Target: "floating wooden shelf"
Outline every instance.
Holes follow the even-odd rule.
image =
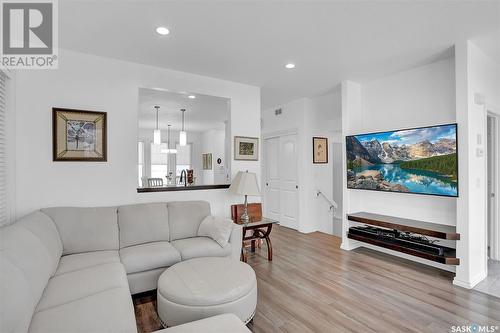
[[[455,227],[408,219],[364,212],[360,212],[347,215],[347,220],[373,226],[380,227],[373,230],[356,227],[349,227],[348,238],[414,256],[440,263],[450,265],[460,265],[460,260],[456,256],[456,250],[452,248],[443,246],[439,244],[434,244],[434,249],[430,248],[431,244],[407,241],[400,237],[398,233],[409,233],[417,235],[449,240],[460,240],[460,234],[455,232]],[[393,234],[393,238],[386,236],[391,234],[391,230],[396,230]]]
[[[382,247],[399,252],[405,253],[411,255],[448,265],[459,265],[460,263],[459,258],[456,258],[455,250],[448,248],[445,252],[443,256],[441,256],[418,250],[414,249],[391,243],[390,241],[365,237],[358,235],[349,233],[348,237],[355,240],[371,244]]]
[[[455,231],[455,227],[415,220],[401,218],[364,212],[357,212],[359,213],[348,214],[347,216],[348,220],[361,223],[378,226],[385,228],[394,229],[405,232],[409,232],[436,238],[450,240],[460,240],[460,234]]]

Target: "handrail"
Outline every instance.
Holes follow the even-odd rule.
[[[338,205],[334,200],[330,200],[324,193],[319,190],[318,189],[316,194],[318,198],[321,195],[330,205],[329,210],[336,209],[334,210],[338,209]]]

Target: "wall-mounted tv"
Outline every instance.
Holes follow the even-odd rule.
[[[443,125],[355,135],[346,137],[347,169],[347,188],[352,189],[370,190],[458,197],[458,192],[457,124],[452,124]]]

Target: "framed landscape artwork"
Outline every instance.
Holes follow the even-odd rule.
[[[61,108],[53,108],[53,161],[107,161],[107,135],[106,112],[101,112],[77,110]]]
[[[328,163],[328,139],[323,137],[313,137],[313,163],[316,164],[324,164]]]
[[[234,141],[235,156],[235,160],[246,160],[257,161],[258,159],[259,139],[255,137],[247,137],[235,136]]]
[[[206,154],[202,154],[202,158],[203,170],[212,170],[212,153],[204,153]]]

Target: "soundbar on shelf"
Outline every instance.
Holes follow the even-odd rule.
[[[460,235],[454,231],[454,227],[425,222],[363,212],[347,215],[349,221],[366,224],[363,226],[353,226],[349,228],[348,234],[348,238],[426,259],[444,264],[453,265],[459,265],[460,261],[456,256],[456,250],[446,246],[440,245],[438,240],[427,238],[430,237],[440,239],[456,240],[460,239]]]

